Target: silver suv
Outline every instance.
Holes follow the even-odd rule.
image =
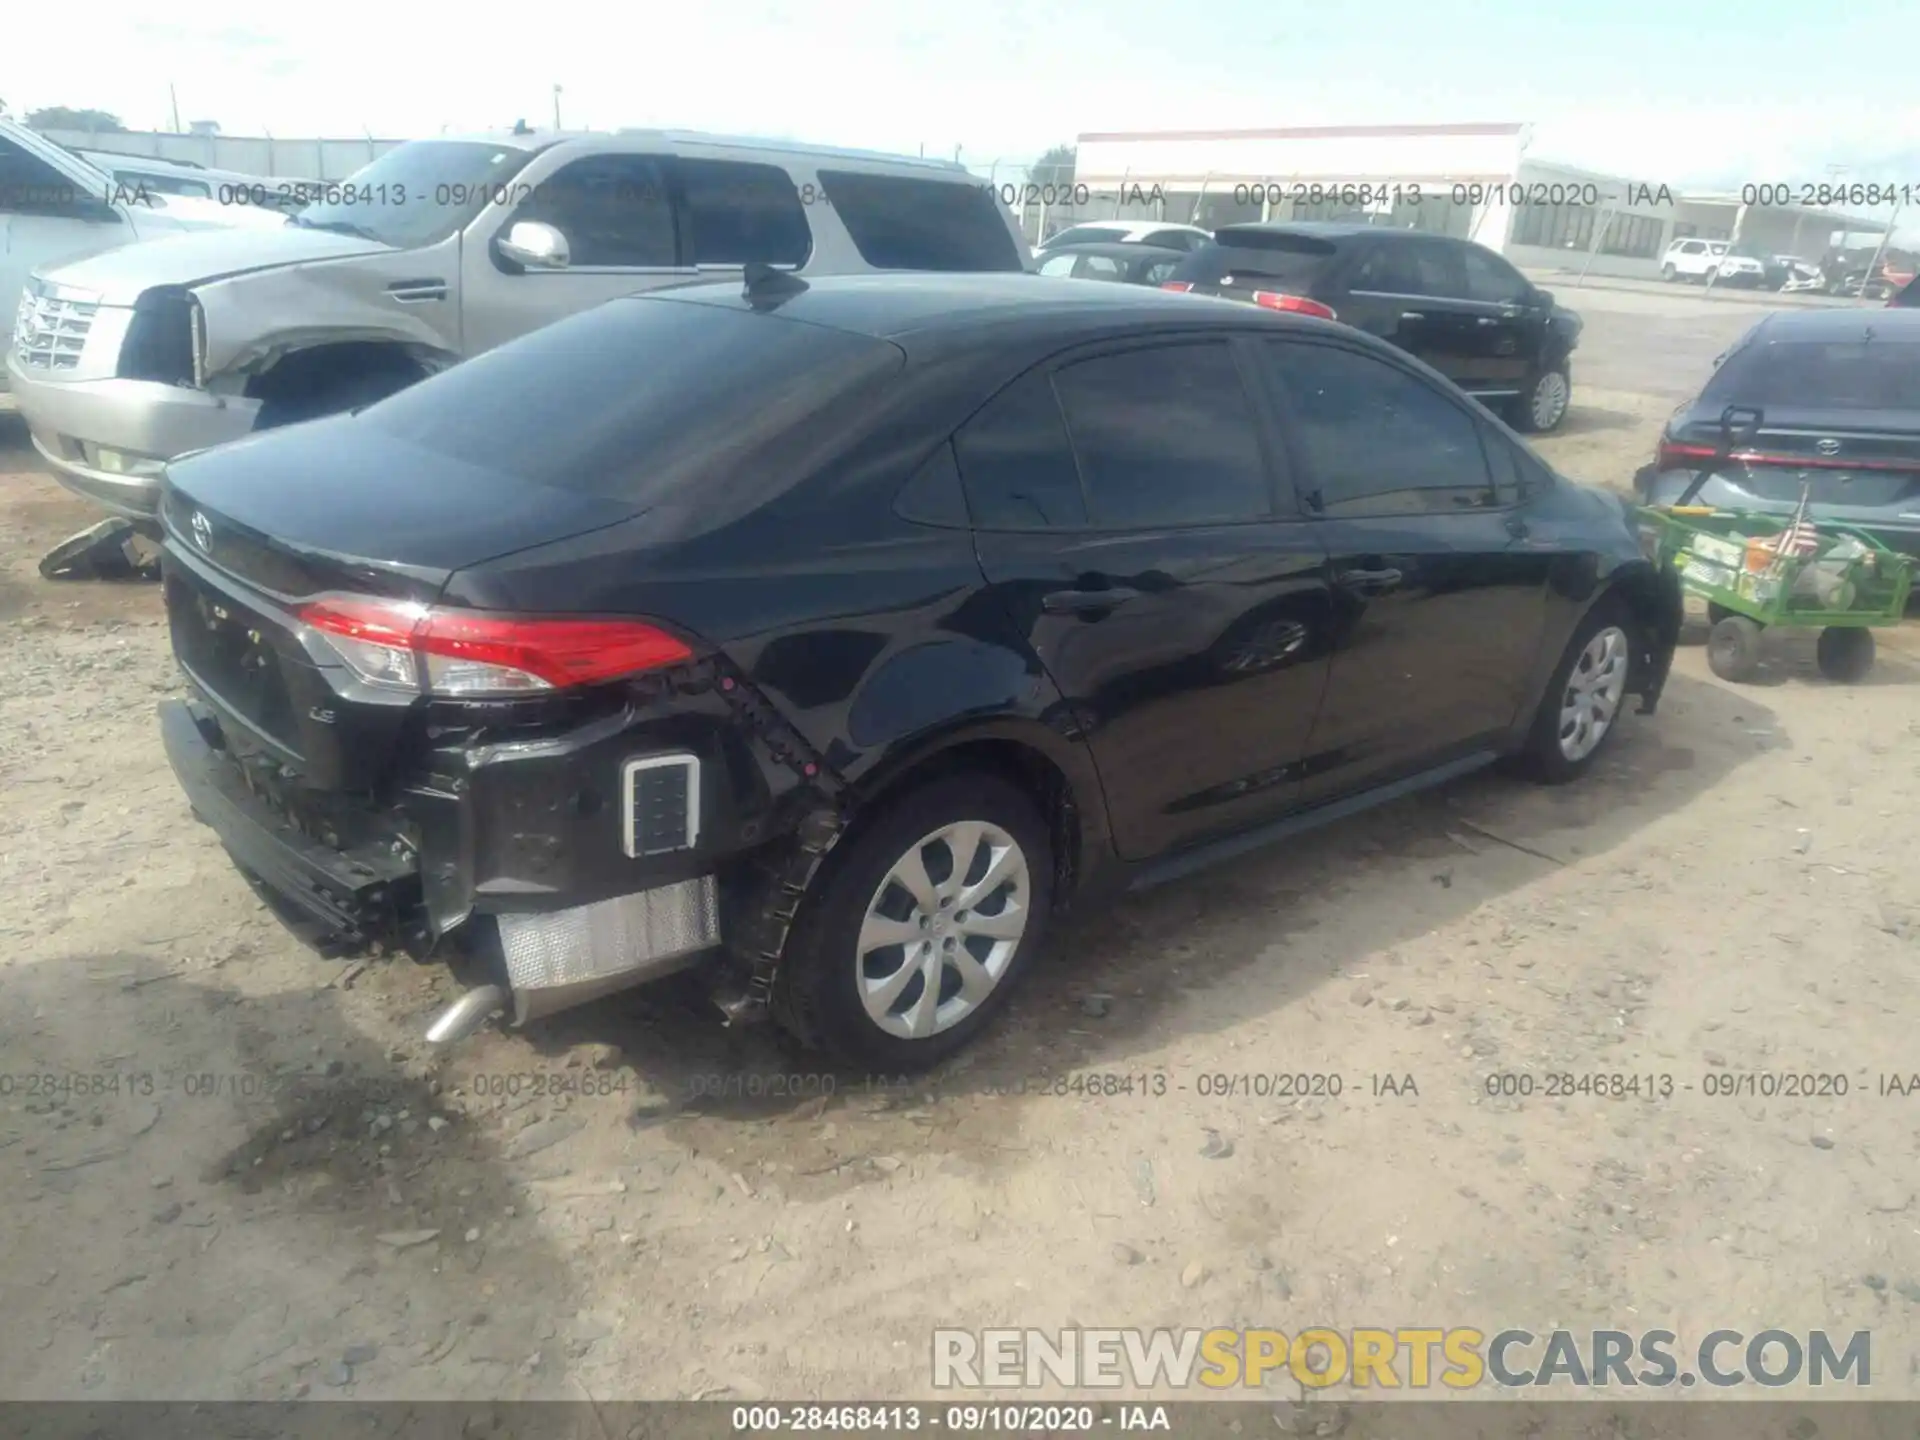
[[[983,183],[954,163],[681,132],[646,131],[611,135],[519,134],[412,141],[341,182],[313,184],[315,199],[281,227],[200,234],[124,247],[28,279],[6,372],[37,449],[66,486],[121,515],[151,516],[164,461],[262,429],[363,406],[471,355],[624,293],[739,274],[750,262],[831,275],[883,270],[1024,271],[1031,257],[1012,216]],[[30,340],[53,329],[63,344],[36,348]]]

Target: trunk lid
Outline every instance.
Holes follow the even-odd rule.
[[[420,697],[360,685],[340,656],[303,626],[296,612],[302,602],[330,591],[431,605],[457,569],[632,518],[634,505],[584,492],[557,491],[407,444],[349,415],[286,428],[176,461],[170,468],[161,509],[166,541],[165,598],[175,655],[202,697],[218,710],[231,747],[242,754],[260,752],[291,772],[290,782],[328,790],[377,791],[389,773]]]
[[[1763,409],[1763,423],[1750,444],[1737,448],[1721,474],[1758,499],[1797,504],[1803,482],[1810,482],[1810,499],[1815,505],[1876,508],[1895,506],[1911,509],[1920,501],[1920,410],[1844,410],[1776,406]],[[1719,444],[1719,417],[1724,405],[1698,405],[1671,428],[1670,439],[1675,447],[1713,449]]]

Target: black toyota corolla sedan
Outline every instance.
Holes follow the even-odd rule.
[[[1667,676],[1681,611],[1672,578],[1648,565],[1623,502],[1560,478],[1486,411],[1394,346],[1315,318],[1120,286],[1041,286],[1026,276],[879,276],[802,282],[772,273],[616,301],[522,338],[359,412],[280,430],[175,462],[163,502],[166,608],[192,698],[161,707],[165,747],[192,806],[281,913],[316,941],[445,955],[472,987],[428,1031],[444,1041],[502,1012],[517,1023],[693,963],[710,966],[730,1017],[774,1016],[805,1041],[887,1070],[934,1062],[986,1026],[1035,956],[1052,916],[1504,758],[1550,782],[1580,775],[1618,728],[1630,694],[1650,711]]]

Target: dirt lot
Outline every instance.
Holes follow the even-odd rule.
[[[1913,1395],[1920,1294],[1920,1099],[1881,1096],[1878,1077],[1920,1071],[1910,1027],[1920,949],[1920,640],[1888,636],[1873,683],[1841,690],[1814,676],[1807,645],[1785,645],[1770,683],[1728,688],[1687,648],[1658,717],[1629,720],[1598,774],[1561,792],[1481,777],[1121,906],[1062,938],[1005,1025],[963,1062],[906,1089],[822,1078],[769,1034],[722,1032],[695,993],[658,989],[522,1034],[487,1034],[438,1059],[417,1039],[445,984],[434,968],[321,961],[283,934],[186,811],[161,757],[151,705],[176,686],[153,588],[47,585],[32,570],[41,550],[91,517],[35,472],[17,421],[0,414],[0,1215],[0,1397],[24,1398],[518,1397],[901,1397],[927,1393],[930,1326],[1184,1325],[1577,1327],[1873,1330],[1876,1396]],[[1578,478],[1623,483],[1677,396],[1618,388],[1638,312],[1584,299],[1600,375],[1546,452]],[[1665,1099],[1492,1099],[1489,1075],[1595,1071],[1673,1077]],[[1781,1070],[1845,1076],[1845,1099],[1708,1095],[1726,1076]],[[1336,1073],[1339,1099],[1220,1096],[1213,1076]],[[1697,367],[1750,315],[1663,317]],[[1136,1076],[1133,1095],[1002,1093],[1083,1074]],[[1418,1094],[1376,1095],[1374,1076],[1410,1077]],[[84,1077],[47,1096],[35,1075]]]

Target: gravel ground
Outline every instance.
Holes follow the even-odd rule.
[[[416,1038],[448,988],[433,967],[321,961],[276,926],[183,805],[162,759],[151,706],[177,686],[153,588],[48,585],[32,569],[46,545],[92,518],[35,471],[17,423],[0,413],[0,1021],[1,1396],[12,1398],[903,1397],[928,1394],[932,1325],[1573,1326],[1873,1331],[1876,1397],[1912,1395],[1920,1294],[1920,1099],[1881,1095],[1880,1076],[1920,1069],[1909,1030],[1920,944],[1919,646],[1911,629],[1886,637],[1872,683],[1839,689],[1816,678],[1807,644],[1783,643],[1765,683],[1726,687],[1686,648],[1658,717],[1630,719],[1597,774],[1559,791],[1481,776],[1120,906],[1063,936],[1004,1026],[962,1061],[909,1088],[824,1078],[770,1034],[720,1031],[696,994],[670,985],[435,1057]],[[1670,396],[1590,383],[1547,454],[1576,477],[1618,485],[1649,452]],[[1567,1072],[1672,1076],[1665,1098],[1492,1098],[1489,1076]],[[1846,1076],[1844,1099],[1709,1095],[1726,1077],[1785,1070]],[[1217,1093],[1223,1076],[1340,1075],[1337,1100]],[[1040,1093],[1071,1074],[1149,1077],[1131,1096]],[[1630,311],[1589,317],[1595,353],[1612,354]],[[47,1094],[38,1074],[86,1077]]]

